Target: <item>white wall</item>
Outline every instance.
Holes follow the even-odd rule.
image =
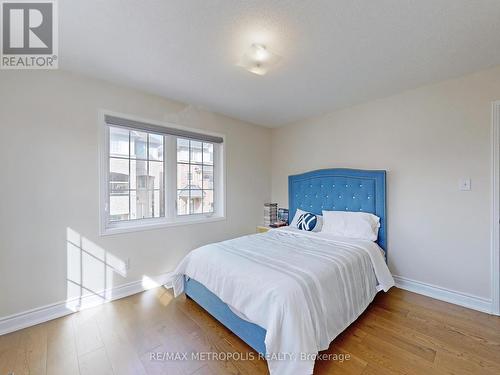
[[[394,274],[480,297],[490,298],[490,125],[491,101],[500,99],[500,67],[464,77],[424,87],[284,127],[273,131],[129,89],[65,72],[0,71],[0,284],[0,317],[63,300],[67,297],[67,227],[72,229],[122,261],[130,257],[131,267],[126,278],[114,275],[113,286],[170,271],[187,251],[199,245],[255,231],[255,225],[262,221],[262,204],[270,198],[287,207],[287,175],[321,168],[344,167],[388,170],[389,265]],[[184,226],[105,237],[98,237],[98,152],[97,113],[99,108],[162,121],[169,121],[222,133],[227,136],[227,221]],[[472,192],[458,192],[458,179],[465,176],[472,177]],[[78,171],[70,169],[78,164]]]
[[[184,254],[202,244],[253,232],[262,219],[262,206],[270,197],[270,130],[226,117],[199,110],[137,91],[61,71],[1,71],[0,76],[0,283],[0,317],[65,300],[67,293],[66,232],[70,228],[122,261],[130,258],[131,267],[126,278],[114,275],[113,286],[141,279],[143,275],[153,276],[172,270]],[[227,200],[227,221],[183,226],[105,237],[98,237],[98,113],[99,108],[162,121],[176,121],[185,125],[226,134]]]
[[[490,146],[491,102],[500,99],[500,67],[491,69],[457,79],[423,87],[397,95],[338,111],[316,118],[273,130],[272,199],[287,207],[287,176],[316,169],[338,167],[369,169],[384,169],[388,171],[388,249],[390,270],[396,275],[484,298],[490,299],[490,212],[491,205]],[[460,177],[472,177],[472,191],[466,192],[457,191]]]

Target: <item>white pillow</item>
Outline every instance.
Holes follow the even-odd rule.
[[[308,213],[307,211],[304,211],[300,209],[297,209],[292,221],[290,224],[290,227],[297,228],[299,228],[298,227],[297,223],[301,215]],[[310,231],[314,232],[318,232],[321,231],[323,224],[323,217],[320,215],[314,214],[317,218],[317,223],[315,227]]]
[[[335,211],[322,211],[323,215],[323,221],[322,232],[329,233],[338,236],[376,241],[378,237],[378,232],[380,225],[380,218],[373,214],[361,212]]]

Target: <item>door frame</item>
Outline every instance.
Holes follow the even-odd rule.
[[[491,165],[492,171],[492,222],[491,235],[491,288],[492,302],[491,311],[493,314],[500,315],[500,100],[492,103],[492,122],[491,129],[492,161]]]

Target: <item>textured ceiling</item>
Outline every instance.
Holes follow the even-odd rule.
[[[278,126],[371,99],[500,64],[500,1],[496,0],[281,0],[244,1],[228,0],[59,0],[60,33],[60,67],[143,90],[265,126]],[[261,43],[282,57],[280,63],[264,76],[253,75],[235,65],[251,43]]]

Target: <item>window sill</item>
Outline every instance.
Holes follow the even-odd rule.
[[[151,230],[161,229],[171,227],[181,226],[195,224],[200,224],[221,221],[225,221],[225,216],[221,216],[215,215],[207,217],[202,215],[196,216],[181,216],[174,219],[145,219],[144,221],[136,222],[124,222],[109,226],[100,229],[100,236],[106,236]]]

